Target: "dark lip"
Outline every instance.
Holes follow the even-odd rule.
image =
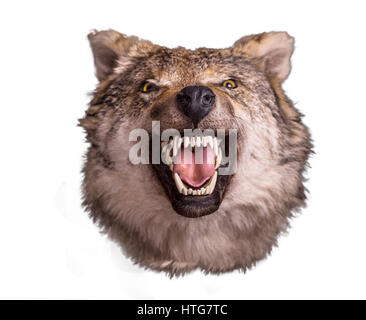
[[[196,218],[211,214],[218,210],[223,198],[226,187],[231,177],[227,175],[218,175],[216,185],[214,190],[210,195],[198,196],[184,195],[179,192],[172,177],[172,173],[168,166],[164,164],[154,164],[152,165],[170,200],[173,208],[177,213],[185,217],[192,218]]]

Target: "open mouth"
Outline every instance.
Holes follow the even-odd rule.
[[[222,200],[225,188],[231,176],[218,174],[219,167],[223,166],[222,162],[226,144],[224,141],[214,136],[188,136],[180,137],[176,136],[167,142],[162,142],[161,146],[162,150],[162,156],[165,164],[157,164],[153,165],[163,186],[171,201],[173,208],[177,213],[187,217],[198,217],[210,214],[217,210]]]
[[[185,138],[175,137],[168,142],[162,142],[163,155],[165,155],[165,161],[169,166],[178,191],[182,194],[196,196],[208,195],[212,193],[215,187],[217,179],[217,170],[221,163],[222,157],[222,152],[219,146],[220,142],[216,137],[208,136],[184,137]]]

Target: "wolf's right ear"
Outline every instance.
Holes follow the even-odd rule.
[[[132,36],[128,37],[120,33],[113,30],[99,31],[93,30],[88,36],[90,43],[91,48],[93,53],[96,70],[96,75],[99,81],[106,79],[113,71],[116,66],[119,59],[124,56],[126,57],[133,46],[137,44],[140,40],[136,37]]]

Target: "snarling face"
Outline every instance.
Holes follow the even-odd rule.
[[[290,59],[293,49],[293,39],[285,33],[267,33],[242,38],[229,48],[188,50],[183,48],[168,49],[134,37],[127,37],[112,30],[92,33],[89,37],[93,51],[99,84],[85,117],[80,121],[91,144],[85,166],[84,203],[94,218],[98,220],[135,260],[146,266],[176,274],[199,267],[207,271],[217,272],[240,268],[245,269],[268,253],[278,234],[287,227],[287,220],[295,209],[302,205],[305,200],[302,175],[311,147],[307,130],[302,124],[300,116],[282,90],[280,85],[290,72]],[[142,133],[137,140],[135,132]]]

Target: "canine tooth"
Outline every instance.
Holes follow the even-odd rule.
[[[212,149],[213,147],[213,141],[212,136],[207,136],[206,139],[208,146],[209,144]]]
[[[213,191],[215,187],[217,179],[217,171],[215,171],[214,175],[212,176],[209,186],[205,189],[207,190],[207,194],[211,194]]]
[[[165,150],[167,150],[169,146],[168,147],[168,142],[167,141],[163,141],[162,143],[161,141],[161,150],[165,152],[167,151]]]
[[[168,150],[166,149],[168,149],[167,145],[163,146],[161,148],[161,154],[162,152],[161,156],[165,158],[161,158],[165,160],[166,160],[168,155]]]
[[[213,140],[213,147],[216,157],[218,154],[218,142],[216,136]]]
[[[207,142],[206,137],[202,137],[202,143],[203,147],[206,147],[207,146]]]
[[[174,173],[174,178],[176,185],[176,186],[180,193],[184,188],[185,188],[182,181],[181,180],[178,174],[176,173]]]
[[[165,153],[165,161],[167,165],[173,164],[172,163],[172,158],[170,156],[170,150],[166,150]]]
[[[196,137],[196,146],[199,147],[201,146],[201,137]]]
[[[215,169],[216,169],[220,166],[222,159],[222,151],[220,147],[218,150],[218,151],[216,159]]]
[[[184,148],[187,148],[189,146],[190,142],[190,138],[185,136],[184,139]]]
[[[213,177],[213,180],[211,182],[211,188],[210,193],[212,193],[216,185],[217,179],[217,171],[216,171]]]
[[[191,147],[194,147],[195,145],[195,137],[191,137]]]
[[[173,156],[174,158],[177,154],[181,144],[181,138],[180,138],[176,136],[174,137],[173,148]]]
[[[165,161],[166,159],[166,164],[168,165],[172,164],[172,159],[169,154],[169,152],[166,152],[166,156]]]
[[[163,155],[165,158],[165,164],[169,165],[170,167],[172,164],[172,159],[170,155],[170,154],[172,147],[172,142],[170,141],[168,145],[167,143],[164,147],[163,151]],[[172,166],[171,169],[172,171]]]

